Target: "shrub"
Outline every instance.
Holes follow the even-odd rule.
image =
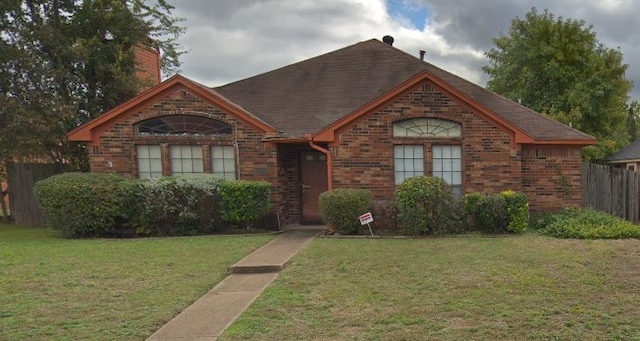
[[[529,229],[536,231],[542,231],[552,222],[554,217],[554,213],[546,212],[540,212],[536,213],[531,213],[529,221]]]
[[[505,200],[502,195],[490,193],[470,193],[465,195],[465,199],[464,210],[466,215],[470,218],[473,229],[485,233],[502,233],[507,230],[508,222],[508,216],[505,207]]]
[[[271,207],[270,195],[271,191],[271,187],[269,183],[265,181],[226,181],[220,184],[219,189],[221,214],[223,222],[227,225],[237,227],[246,227],[251,226],[253,222],[265,215]]]
[[[640,226],[611,215],[607,213],[590,208],[567,208],[557,214],[553,215],[551,221],[548,225],[542,232],[547,235],[559,238],[594,239],[611,239],[634,238],[640,238]]]
[[[396,234],[397,225],[396,220],[395,203],[391,200],[373,200],[371,204],[370,211],[374,219],[373,226],[379,231],[389,234]]]
[[[222,223],[219,218],[220,214],[219,204],[217,196],[217,190],[225,181],[211,175],[200,174],[196,175],[164,177],[140,181],[139,194],[138,216],[135,222],[138,234],[145,235],[162,235],[166,236],[187,235],[210,232],[221,229]]]
[[[119,235],[126,227],[133,213],[135,196],[136,180],[131,180],[115,174],[81,173],[65,173],[50,177],[35,184],[34,191],[37,202],[44,214],[49,225],[63,236],[68,237],[90,237]]]
[[[507,230],[516,233],[521,233],[525,231],[529,224],[529,217],[528,202],[526,194],[509,190],[500,193],[504,200],[504,206],[508,222]]]
[[[520,233],[526,230],[529,224],[528,202],[526,196],[522,193],[509,190],[504,191],[499,194],[487,193],[470,193],[465,196],[464,210],[465,214],[469,219],[475,230],[485,233],[502,233],[509,232]]]
[[[324,221],[334,227],[339,234],[356,234],[360,228],[359,216],[367,212],[371,204],[371,196],[369,191],[361,189],[335,189],[330,191],[325,192],[320,195],[320,210]]]
[[[409,178],[397,186],[395,193],[395,200],[398,224],[404,229],[406,234],[431,234],[444,233],[450,230],[455,224],[458,219],[455,210],[455,199],[452,191],[445,181],[436,177],[418,176]]]

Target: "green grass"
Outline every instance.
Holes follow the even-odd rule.
[[[640,240],[560,240],[542,236],[526,235],[517,237],[495,238],[380,239],[317,239],[301,252],[276,280],[223,335],[222,340],[538,340],[640,340]]]
[[[227,275],[228,267],[268,241],[273,236],[256,236],[165,238],[118,240],[103,239],[81,240],[59,239],[53,230],[0,225],[0,340],[127,340],[144,339],[201,296]]]

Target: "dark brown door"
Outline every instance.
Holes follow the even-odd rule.
[[[301,214],[300,223],[322,223],[319,207],[319,195],[328,190],[327,173],[327,164],[326,155],[317,151],[305,151],[300,153],[300,182],[301,202],[300,201]]]

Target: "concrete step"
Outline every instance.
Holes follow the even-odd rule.
[[[299,229],[286,232],[230,267],[231,274],[244,274],[251,273],[255,274],[262,273],[276,273],[284,269],[287,264],[292,257],[302,246],[322,232],[320,229]]]

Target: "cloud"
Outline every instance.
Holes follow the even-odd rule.
[[[417,56],[419,50],[427,50],[426,59],[439,67],[482,85],[487,80],[480,68],[488,63],[483,53],[493,46],[493,38],[508,30],[512,18],[523,15],[534,5],[540,10],[547,8],[558,17],[582,19],[597,32],[598,39],[608,47],[620,47],[625,57],[625,62],[631,65],[627,77],[640,83],[640,22],[633,17],[640,12],[640,2],[633,0],[547,0],[534,1],[514,0],[387,0],[236,0],[232,1],[212,0],[182,0],[173,3],[176,8],[173,15],[186,18],[187,33],[178,41],[189,53],[183,57],[182,75],[212,86],[220,85],[268,71],[362,41],[387,35],[394,35],[396,48]],[[634,89],[634,97],[640,100],[640,90]]]

